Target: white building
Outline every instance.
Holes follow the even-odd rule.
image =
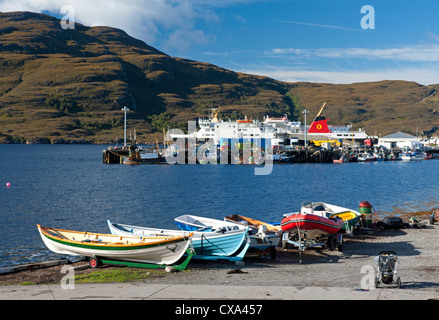
[[[405,133],[398,132],[382,137],[378,138],[378,144],[387,148],[398,148],[402,149],[406,148],[415,149],[422,149],[423,145],[420,140],[421,139],[416,137]]]

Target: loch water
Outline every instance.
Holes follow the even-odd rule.
[[[188,214],[221,219],[228,214],[240,214],[268,222],[280,222],[284,213],[298,211],[303,200],[321,201],[358,210],[360,201],[369,201],[380,215],[429,210],[438,206],[439,184],[439,160],[417,161],[413,162],[389,161],[362,163],[328,164],[275,164],[269,175],[255,175],[255,165],[170,165],[166,164],[138,165],[104,164],[102,160],[102,152],[108,145],[0,145],[0,267],[53,259],[61,257],[46,248],[38,233],[36,225],[75,230],[109,233],[106,223],[107,219],[120,223],[165,228],[176,228],[173,219],[179,215]]]

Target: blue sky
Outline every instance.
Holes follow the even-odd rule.
[[[230,70],[269,76],[282,81],[303,81],[337,83],[347,83],[386,80],[402,80],[415,81],[421,84],[439,84],[439,0],[406,1],[386,0],[373,1],[363,0],[150,0],[68,0],[64,1],[50,0],[0,0],[0,11],[25,10],[50,13],[59,17],[61,6],[68,4],[74,7],[75,21],[89,26],[102,25],[117,27],[172,56],[208,62]],[[361,14],[361,8],[366,5],[372,6],[374,13],[374,29],[363,29],[360,22],[370,11]]]

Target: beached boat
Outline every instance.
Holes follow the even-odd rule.
[[[225,231],[238,230],[246,229],[246,228],[235,223],[227,222],[221,220],[210,218],[191,215],[182,215],[175,218],[174,217],[174,221],[178,227],[182,230],[189,231],[204,231],[221,230]]]
[[[186,253],[192,238],[192,234],[172,237],[168,236],[160,237],[135,237],[119,236],[108,234],[74,231],[44,227],[37,225],[40,234],[43,241],[48,248],[55,253],[78,256],[95,257],[106,259],[150,264],[167,265],[171,265],[175,263]]]
[[[206,259],[206,256],[221,257],[226,257],[233,256],[245,244],[246,238],[246,229],[224,230],[220,229],[209,232],[197,231],[193,231],[192,244],[196,254],[193,258],[198,259]],[[183,236],[188,234],[188,231],[179,230],[163,229],[144,227],[113,223],[109,220],[107,220],[108,225],[111,233],[116,235],[129,236],[145,236],[149,237],[178,236]]]
[[[284,218],[281,222],[281,227],[283,231],[295,232],[306,231],[308,238],[317,238],[325,235],[337,233],[343,226],[344,222],[341,218],[334,216],[327,217],[326,211],[317,209],[324,209],[324,207],[314,209],[314,204],[311,202],[303,202],[300,212],[296,212],[284,215]]]
[[[312,202],[313,211],[328,218],[338,217],[342,219],[344,223],[341,229],[348,232],[351,232],[354,226],[358,224],[361,217],[361,214],[357,211],[350,209],[330,204],[321,202]]]
[[[338,247],[341,252],[343,237],[340,231],[345,223],[341,217],[337,216],[335,211],[328,217],[325,207],[320,203],[316,208],[313,203],[308,201],[303,203],[299,212],[285,214],[284,218],[281,222],[281,227],[283,231],[282,238],[282,245],[285,249],[289,243],[299,248],[299,261],[301,264],[301,253],[308,248],[316,246],[328,247],[331,251]]]
[[[341,229],[343,225],[342,219],[328,218],[314,214],[296,213],[292,213],[284,218],[281,222],[282,230],[287,231],[297,230],[308,231],[308,238],[316,238],[324,235],[337,233]]]
[[[173,220],[181,230],[188,231],[213,232],[226,233],[230,233],[234,232],[241,235],[245,238],[239,241],[229,242],[229,244],[233,249],[235,245],[238,246],[239,255],[243,257],[251,245],[251,241],[249,235],[249,227],[230,222],[209,218],[191,215],[184,215],[177,217]]]
[[[250,250],[254,249],[260,251],[267,251],[268,249],[277,247],[279,245],[280,237],[279,232],[282,231],[280,227],[251,218],[246,217],[241,215],[234,214],[224,217],[224,221],[240,224],[244,226],[248,226],[251,243],[250,244]]]
[[[236,214],[232,214],[225,217],[224,220],[227,221],[235,223],[239,223],[241,224],[250,226],[252,228],[258,229],[261,225],[266,226],[267,231],[276,233],[282,230],[280,226],[275,225],[267,223],[251,218]]]

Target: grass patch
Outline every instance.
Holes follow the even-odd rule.
[[[78,275],[74,276],[75,283],[105,283],[118,282],[141,281],[148,278],[157,277],[162,277],[166,274],[164,270],[139,269],[133,268],[117,268],[108,270],[98,270],[88,274],[84,275]]]

